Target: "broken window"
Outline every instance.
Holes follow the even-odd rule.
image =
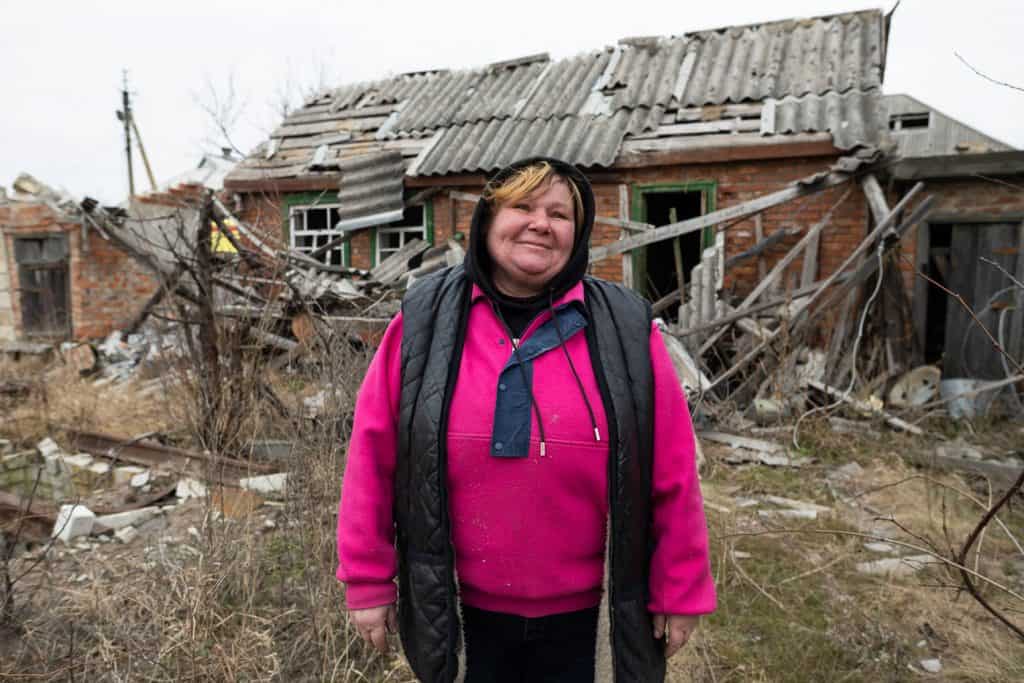
[[[914,129],[927,129],[930,124],[930,112],[921,112],[919,113],[912,113],[894,114],[890,116],[889,124],[890,130],[895,131]]]
[[[410,242],[415,239],[427,240],[427,231],[423,206],[413,206],[405,208],[402,220],[379,227],[376,234],[376,246],[375,263],[380,264],[384,260]]]
[[[62,338],[70,334],[69,269],[67,241],[64,235],[16,238],[14,242],[14,252],[18,270],[20,301],[23,333],[30,337]]]
[[[297,251],[308,255],[325,246],[341,234],[332,228],[339,221],[338,204],[326,205],[298,205],[290,207],[290,246]],[[317,260],[329,265],[344,266],[344,244],[338,243],[324,253],[316,256]]]

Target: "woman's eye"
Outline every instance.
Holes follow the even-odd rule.
[[[513,208],[524,211],[529,211],[530,209],[529,205],[523,203],[520,203],[513,205]]]

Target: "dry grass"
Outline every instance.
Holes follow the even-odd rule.
[[[282,507],[265,507],[243,520],[225,520],[208,504],[174,512],[170,528],[108,554],[52,555],[17,587],[16,617],[0,640],[0,679],[43,681],[384,681],[407,683],[414,679],[398,654],[383,658],[366,650],[344,617],[341,589],[333,575],[335,564],[335,517],[349,420],[368,355],[336,339],[312,366],[272,375],[268,384],[296,416],[303,413],[301,398],[326,387],[335,389],[321,417],[284,419],[255,392],[237,394],[246,404],[246,438],[287,438],[295,441],[288,494]],[[996,681],[1024,680],[1024,653],[1019,642],[968,597],[953,590],[957,578],[940,564],[912,577],[888,579],[857,573],[855,563],[876,558],[854,534],[869,531],[946,551],[961,544],[990,498],[982,482],[911,468],[899,454],[933,445],[881,429],[851,436],[832,432],[824,421],[809,420],[801,431],[802,449],[816,462],[801,470],[725,466],[713,446],[705,449],[710,463],[704,482],[712,540],[712,567],[720,594],[720,611],[705,620],[691,644],[670,663],[669,681],[901,681],[921,677],[910,670],[923,658],[938,657],[943,663],[942,681]],[[60,369],[45,376],[45,387],[23,403],[8,405],[2,436],[32,443],[61,425],[125,434],[164,430],[184,441],[199,414],[187,391],[141,402],[130,386],[103,390]],[[1017,591],[1024,590],[1024,565],[1008,533],[992,525],[970,566]],[[735,498],[772,494],[830,505],[837,514],[817,521],[779,522],[736,507]],[[969,438],[997,450],[1013,443],[1016,426],[985,426]],[[827,478],[836,466],[853,461],[864,467],[860,476],[840,482]],[[1024,515],[1017,508],[1002,517],[1011,534],[1024,528]],[[988,587],[985,594],[1003,609],[1023,607]],[[21,365],[0,367],[0,377],[26,376]]]

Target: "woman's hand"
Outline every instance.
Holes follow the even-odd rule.
[[[397,632],[397,616],[395,604],[363,609],[349,610],[349,616],[357,631],[364,641],[383,654],[388,652],[387,634]]]
[[[657,640],[665,636],[665,658],[671,658],[681,647],[687,643],[692,634],[696,630],[700,617],[697,615],[653,614],[653,626],[654,636]]]

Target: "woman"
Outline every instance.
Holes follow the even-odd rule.
[[[590,184],[575,167],[553,159],[533,158],[514,163],[494,176],[475,210],[466,262],[422,280],[407,293],[401,311],[387,330],[359,393],[337,525],[340,580],[347,584],[346,599],[352,622],[366,640],[385,652],[387,631],[399,630],[406,656],[421,681],[658,681],[664,679],[665,659],[686,643],[700,615],[714,611],[715,595],[709,571],[706,527],[695,468],[692,424],[673,367],[645,302],[623,287],[585,276],[595,206]]]

